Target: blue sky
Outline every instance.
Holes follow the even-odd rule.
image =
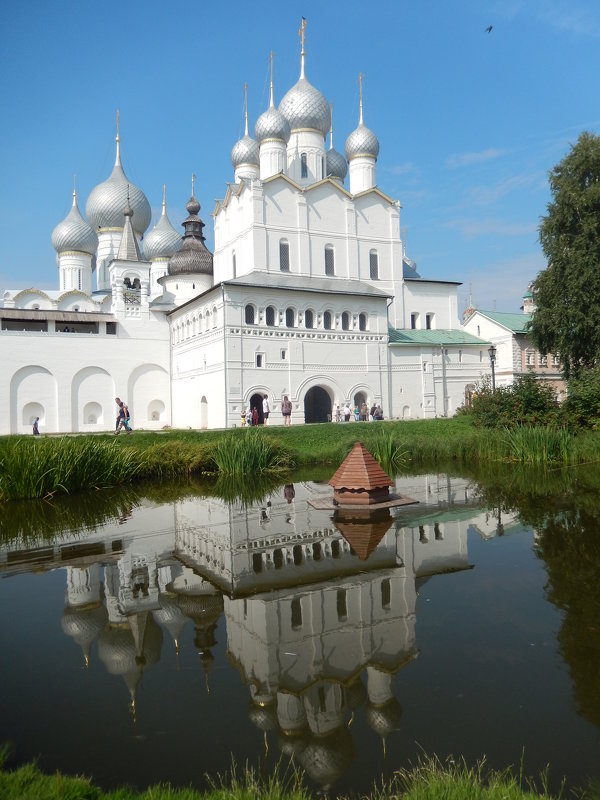
[[[459,311],[464,310],[471,285],[474,304],[481,308],[517,311],[527,284],[544,265],[536,230],[549,200],[547,174],[583,130],[598,132],[600,125],[600,4],[595,0],[462,0],[365,2],[239,3],[140,2],[33,0],[25,4],[4,0],[0,8],[0,96],[4,113],[0,134],[0,289],[33,286],[57,288],[57,269],[49,235],[69,211],[75,172],[81,211],[92,188],[109,176],[114,160],[115,116],[119,108],[122,161],[129,179],[145,191],[157,220],[166,183],[169,215],[176,228],[182,223],[194,173],[208,241],[212,245],[212,209],[233,177],[229,151],[243,132],[243,83],[248,81],[250,126],[268,105],[269,53],[273,49],[276,103],[299,76],[299,21],[306,16],[306,73],[309,80],[334,104],[334,143],[339,152],[358,119],[358,73],[364,73],[364,122],[379,136],[378,186],[401,201],[408,257],[414,258],[423,277],[459,280]]]

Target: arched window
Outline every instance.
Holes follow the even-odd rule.
[[[323,325],[324,329],[329,330],[331,329],[332,325],[332,319],[330,311],[325,311],[323,317]]]
[[[236,275],[236,256],[235,249],[232,253],[232,264],[233,276],[235,279]]]
[[[349,330],[349,316],[348,312],[344,311],[341,318],[342,329],[346,331]]]
[[[304,317],[305,321],[305,327],[311,330],[314,326],[314,316],[312,310],[306,310],[305,313]]]
[[[325,245],[325,276],[334,276],[335,274],[334,249],[332,245]]]
[[[275,308],[269,305],[266,309],[265,315],[266,325],[271,327],[275,325]]]
[[[308,176],[307,158],[307,154],[302,152],[301,157],[301,178],[307,178]]]
[[[215,328],[217,327],[217,311],[216,307],[213,307],[212,314],[212,327]]]
[[[286,327],[291,328],[295,327],[295,316],[293,308],[287,308],[285,314],[286,323]]]
[[[369,254],[370,276],[370,280],[379,280],[378,258],[378,254],[376,250],[371,250]]]
[[[362,331],[366,331],[367,329],[367,315],[364,313],[360,313],[359,316],[359,330]]]
[[[251,304],[245,305],[245,323],[252,326],[255,322],[255,312],[254,308]]]
[[[290,272],[290,258],[289,243],[285,240],[281,240],[279,245],[280,257],[280,271],[285,272]]]

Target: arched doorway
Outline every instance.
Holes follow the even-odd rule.
[[[319,386],[310,389],[307,393],[304,400],[305,423],[318,423],[331,421],[332,405],[331,399],[327,391]]]
[[[261,426],[264,422],[263,411],[263,404],[262,406],[263,399],[263,395],[259,393],[256,393],[251,396],[249,405],[251,410],[256,407],[258,414],[258,422]]]
[[[361,391],[357,392],[354,396],[354,407],[358,406],[359,410],[361,408],[362,404],[362,403],[367,401],[367,397],[365,393]]]

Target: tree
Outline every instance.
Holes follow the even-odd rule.
[[[600,137],[584,131],[570,151],[548,175],[553,200],[547,206],[547,215],[542,217],[539,233],[540,242],[548,263],[547,268],[539,273],[532,287],[536,308],[529,326],[531,338],[540,352],[559,354],[566,378],[600,362]]]

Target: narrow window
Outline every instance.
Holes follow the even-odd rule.
[[[301,178],[307,178],[308,176],[307,159],[307,154],[302,152],[301,157]]]
[[[252,559],[253,569],[254,573],[260,573],[262,570],[262,557],[260,553],[253,553]]]
[[[287,350],[283,349],[281,351],[281,360],[287,360]]]
[[[287,308],[285,313],[286,323],[286,327],[293,328],[295,324],[295,316],[293,308]]]
[[[319,707],[320,712],[323,713],[327,711],[326,703],[326,699],[324,687],[320,686],[318,689]]]
[[[294,598],[291,603],[291,625],[293,629],[297,629],[302,627],[302,614],[301,603],[300,598]]]
[[[462,363],[463,357],[462,350],[459,350],[458,357],[459,364],[460,363]]]
[[[320,561],[322,558],[322,553],[321,544],[320,542],[316,542],[312,544],[313,555],[313,559],[316,561]]]
[[[347,594],[346,590],[337,590],[337,610],[338,620],[342,621],[347,620]]]
[[[321,158],[321,178],[324,178],[325,176],[325,158],[323,155]]]
[[[416,313],[411,313],[411,329],[416,329],[417,327],[418,314]]]
[[[389,609],[391,604],[391,584],[390,579],[384,579],[381,584],[381,600],[382,608]]]
[[[348,329],[349,331],[349,316],[348,312],[343,312],[341,317],[342,329],[347,331]]]
[[[332,325],[332,321],[331,314],[329,311],[325,311],[323,317],[323,323],[324,329],[329,330],[331,329]]]
[[[330,245],[325,246],[325,272],[326,276],[335,276],[334,252],[334,248]]]
[[[263,355],[261,354],[256,354],[256,367],[261,368],[263,367]]]
[[[305,321],[305,327],[309,329],[312,329],[314,325],[314,316],[312,310],[307,310],[305,313],[304,317]]]
[[[444,538],[442,533],[438,522],[434,522],[434,532],[435,540],[443,540],[443,537]]]
[[[339,558],[341,553],[340,544],[339,540],[333,540],[331,544],[331,553],[333,558]]]
[[[540,353],[539,356],[539,366],[542,367],[546,367],[548,366],[547,359],[547,355],[545,354]]]
[[[82,286],[82,273],[80,268],[78,271],[78,289],[81,290]]]
[[[265,314],[267,326],[271,326],[271,327],[275,325],[275,311],[274,307],[270,306],[266,308],[266,314]]]
[[[433,315],[432,313],[428,313],[427,315],[426,313],[426,328],[427,330],[431,330],[433,325]]]
[[[294,564],[297,566],[301,565],[303,561],[303,553],[301,545],[295,545],[293,548],[293,556]]]
[[[376,250],[371,250],[369,255],[370,275],[371,280],[379,280],[378,259],[378,254]]]
[[[232,256],[232,262],[233,276],[235,279],[236,275],[236,255],[235,251],[233,251]]]
[[[249,304],[245,306],[245,323],[252,326],[255,322],[255,311],[252,305]]]
[[[360,315],[359,313],[359,330],[362,331],[366,331],[367,329],[367,317],[365,313],[361,313]]]
[[[289,244],[286,240],[280,240],[280,271],[285,272],[290,272]]]
[[[283,552],[281,548],[274,549],[273,557],[273,561],[275,569],[281,569],[284,563],[283,556]]]

